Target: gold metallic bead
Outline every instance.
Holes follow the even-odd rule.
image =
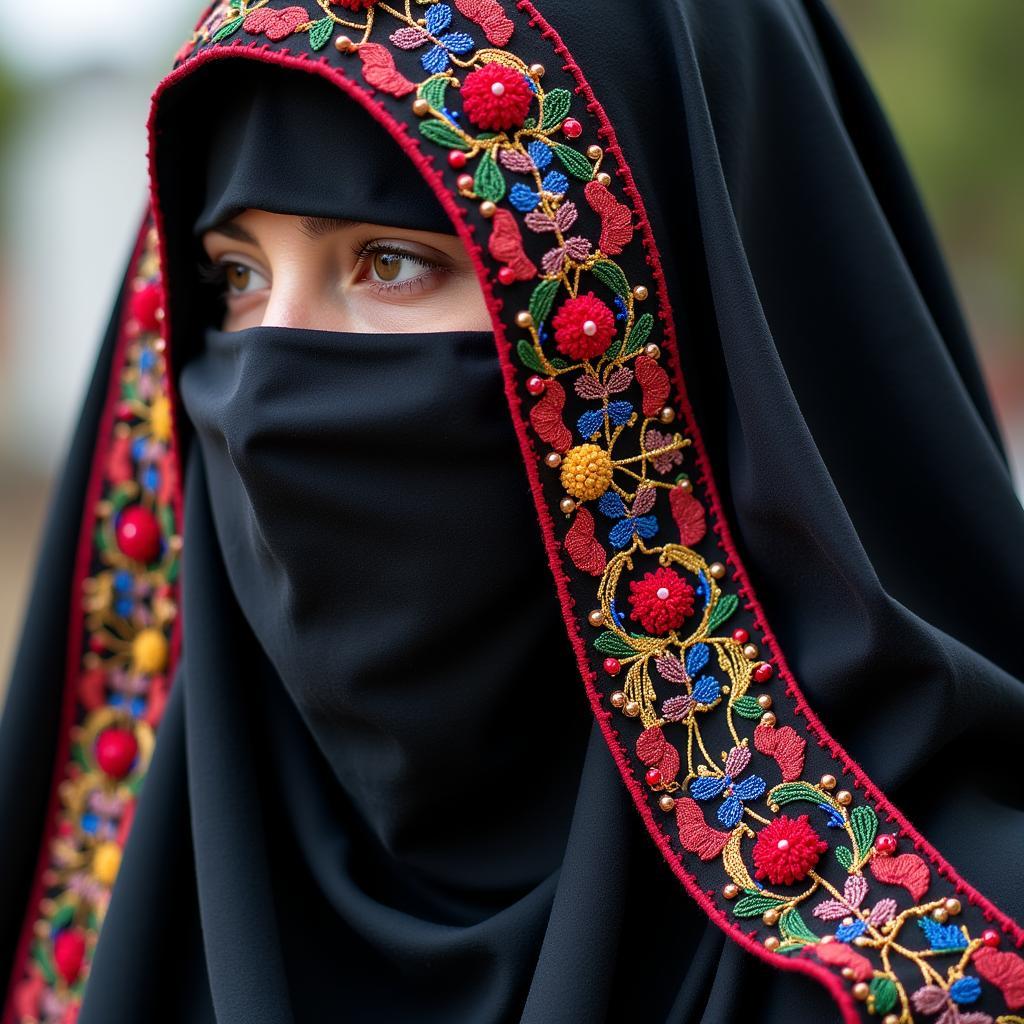
[[[122,439],[129,437],[131,434],[131,427],[126,423],[117,423],[114,428],[114,434],[117,438]]]
[[[629,717],[637,717],[640,713],[640,704],[636,701],[631,700],[624,705],[623,712]]]
[[[643,301],[647,299],[649,294],[648,288],[643,285],[635,285],[632,291],[634,298],[639,301]]]
[[[742,650],[745,657],[749,660],[753,660],[757,658],[759,653],[759,649],[757,645],[750,643],[744,645]]]
[[[554,451],[549,453],[545,456],[545,463],[550,468],[557,468],[561,465],[562,457],[559,452]]]
[[[666,793],[659,798],[659,807],[665,812],[671,812],[675,806],[675,799]]]
[[[852,980],[855,976],[855,971],[850,967],[844,967],[841,972],[843,977],[848,980]]]
[[[860,1001],[865,1001],[870,993],[870,988],[868,984],[864,982],[859,982],[853,986],[852,991],[854,998]]]
[[[527,311],[524,310],[517,312],[515,320],[518,327],[523,328],[528,328],[532,326],[534,322],[531,314]]]
[[[769,711],[762,716],[760,720],[760,724],[766,726],[774,726],[777,720],[776,716],[773,712]]]
[[[835,776],[828,774],[824,774],[820,780],[820,785],[824,790],[833,790],[837,784],[837,780]]]
[[[717,562],[713,562],[708,567],[709,574],[715,579],[720,579],[725,576],[726,569],[723,563]]]
[[[955,898],[946,899],[945,908],[949,915],[955,916],[960,914],[962,910],[962,906],[959,900]]]
[[[588,616],[588,620],[591,626],[595,628],[601,627],[604,623],[604,612],[600,609],[593,609]]]
[[[851,792],[844,790],[837,792],[836,801],[842,806],[847,806],[851,803],[853,798]]]
[[[769,909],[764,912],[762,916],[762,920],[765,925],[771,927],[775,926],[778,923],[780,915],[777,909]]]
[[[773,702],[771,696],[767,694],[762,694],[757,699],[758,704],[762,709],[767,710],[771,708]]]
[[[131,659],[133,668],[138,672],[149,675],[163,671],[167,662],[169,650],[168,643],[162,631],[154,627],[148,627],[138,631],[131,644]]]
[[[479,208],[481,215],[486,218],[490,218],[493,217],[497,209],[496,204],[489,200],[482,202]]]
[[[771,951],[777,950],[781,944],[779,938],[776,936],[769,936],[765,938],[764,943],[765,948]]]
[[[611,176],[606,172],[600,172],[595,176],[597,181],[607,187],[611,184]]]
[[[610,695],[609,700],[613,707],[620,709],[624,706],[626,699],[625,695],[623,691],[613,691]]]
[[[600,159],[603,155],[603,151],[602,147],[596,144],[591,144],[586,151],[589,158],[593,160]]]
[[[948,911],[943,908],[937,908],[932,911],[931,917],[937,922],[944,925],[948,920],[949,915]]]
[[[338,51],[343,53],[348,52],[354,49],[355,45],[350,37],[342,34],[336,37],[334,45]],[[418,100],[415,102],[421,102],[425,103],[427,102]]]
[[[657,360],[660,357],[661,351],[658,345],[654,343],[648,343],[644,349],[644,353],[648,358]]]
[[[671,406],[667,406],[660,410],[658,417],[661,422],[667,424],[672,422],[675,418],[675,411]]]
[[[567,497],[560,500],[560,510],[565,514],[570,514],[576,509],[576,502],[571,498]]]
[[[676,486],[685,493],[691,493],[693,489],[693,483],[687,478],[680,480]]]
[[[121,848],[116,842],[107,841],[98,845],[94,850],[91,867],[92,873],[96,879],[105,885],[112,886],[116,878],[120,866],[122,854]]]
[[[166,349],[167,345],[166,339],[162,338],[159,338],[154,341],[153,346],[154,350],[162,354]]]
[[[833,935],[824,935],[819,939],[819,944],[825,944],[836,941],[835,936]]]
[[[529,66],[529,73],[531,77],[540,78],[544,76],[546,70],[543,64],[539,63],[534,63]]]
[[[417,116],[422,117],[429,113],[430,105],[426,99],[418,98],[412,103],[412,110]]]
[[[739,895],[740,889],[735,883],[728,883],[723,888],[722,892],[724,897],[729,900],[735,899]]]
[[[900,1018],[895,1014],[887,1014],[883,1019],[883,1024],[900,1024]]]
[[[183,549],[183,537],[179,535],[172,535],[168,541],[168,545],[172,551],[179,552]]]

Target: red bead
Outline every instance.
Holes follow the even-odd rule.
[[[539,395],[546,389],[546,383],[545,379],[537,375],[531,375],[526,382],[527,389],[531,395]]]
[[[999,946],[1001,939],[1001,937],[998,931],[994,929],[985,929],[982,934],[982,941],[984,945],[990,948],[994,948]]]
[[[84,958],[85,950],[85,937],[80,930],[73,928],[67,928],[60,931],[54,939],[54,960],[58,969],[68,984],[72,984],[77,978],[80,972]]]
[[[566,118],[562,126],[563,132],[565,136],[572,139],[576,138],[581,134],[583,129],[581,123],[577,120],[573,118]]]
[[[731,634],[734,641],[739,644],[745,644],[749,639],[749,634],[747,630],[742,628],[738,628]]]
[[[466,166],[467,160],[467,155],[463,150],[453,149],[448,152],[448,161],[451,168],[460,169]]]
[[[123,778],[129,773],[138,753],[138,743],[134,733],[124,729],[108,728],[98,735],[95,745],[97,763],[106,774],[114,778]]]
[[[510,285],[516,280],[514,271],[509,266],[502,266],[498,272],[498,278],[501,284],[508,286]]]
[[[142,563],[149,563],[155,560],[160,553],[161,531],[156,517],[147,509],[137,504],[125,508],[119,515],[115,532],[118,546],[126,556]]]
[[[763,662],[757,666],[753,674],[755,681],[762,683],[766,683],[772,678],[774,671],[771,663]]]
[[[148,284],[139,289],[132,292],[129,298],[129,316],[136,321],[141,331],[154,331],[158,329],[160,320],[163,298],[162,288],[157,284]]]
[[[603,667],[606,673],[613,676],[618,674],[621,669],[621,664],[616,658],[608,657],[603,661]]]
[[[645,777],[648,784],[653,787],[659,786],[663,780],[662,772],[657,767],[652,767],[647,770]]]
[[[98,633],[94,633],[90,635],[88,647],[94,653],[100,654],[107,650],[107,644],[102,634]]]
[[[127,422],[133,419],[135,415],[134,411],[130,403],[127,402],[119,403],[116,409],[116,417],[118,420]]]
[[[897,848],[897,840],[895,836],[891,834],[880,834],[875,841],[875,848],[878,853],[887,856],[893,854]]]

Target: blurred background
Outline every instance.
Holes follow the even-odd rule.
[[[145,200],[145,124],[150,94],[199,14],[198,0],[164,0],[125,18],[123,2],[92,0],[87,4],[34,5],[29,17],[22,0],[0,0],[0,25],[32,25],[31,59],[17,53],[24,31],[0,32],[0,703],[3,697],[54,474],[62,461],[96,350]],[[830,0],[891,119],[925,200],[969,321],[1014,459],[1018,484],[1024,476],[1024,137],[1021,127],[1024,73],[1021,51],[1024,0]]]

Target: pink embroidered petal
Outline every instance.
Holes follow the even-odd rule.
[[[415,49],[427,42],[429,36],[425,29],[418,27],[403,27],[393,32],[389,37],[390,41],[397,47],[404,50]]]
[[[634,516],[638,516],[646,514],[653,508],[656,498],[656,489],[652,487],[643,487],[637,490],[630,512]]]
[[[397,70],[391,52],[381,44],[368,42],[362,44],[357,51],[361,60],[363,76],[369,84],[395,97],[402,97],[415,89],[415,84]]]
[[[573,522],[565,537],[564,546],[571,559],[578,569],[591,575],[598,576],[603,572],[607,559],[606,553],[600,542],[596,540],[594,519],[589,510],[581,506],[576,512]]]
[[[685,720],[695,706],[695,702],[691,695],[681,695],[664,700],[662,707],[662,717],[671,722],[679,722]]]
[[[687,677],[684,666],[680,659],[670,654],[662,654],[656,658],[655,663],[657,670],[666,680],[681,684],[687,680]]]
[[[562,204],[556,212],[555,217],[555,222],[560,230],[564,232],[568,230],[576,220],[578,215],[578,211],[576,206],[571,200]]]
[[[575,260],[582,261],[586,259],[590,255],[592,248],[592,244],[590,240],[582,236],[571,236],[565,240],[565,249],[568,255]]]
[[[542,258],[541,262],[542,268],[545,274],[552,275],[558,273],[561,269],[564,263],[565,257],[565,250],[561,246],[547,251]]]
[[[632,383],[633,377],[633,372],[629,367],[623,366],[616,369],[609,377],[606,385],[606,389],[609,394],[613,394],[623,391]]]
[[[750,762],[752,755],[749,747],[739,746],[734,746],[729,752],[725,765],[725,773],[731,776],[735,776],[742,772]]]
[[[509,148],[500,151],[498,158],[502,166],[515,173],[528,173],[535,168],[535,164],[531,157],[526,153]]]
[[[873,926],[878,926],[892,919],[896,914],[898,907],[897,901],[891,898],[885,898],[876,903],[871,912],[868,919],[868,923]]]
[[[859,875],[854,875],[847,878],[844,888],[844,894],[845,898],[851,907],[858,909],[868,893],[868,884],[865,878]]]
[[[537,233],[554,232],[558,226],[555,220],[540,211],[534,210],[525,215],[524,222],[528,228]]]
[[[948,998],[945,991],[938,986],[929,985],[918,989],[910,995],[910,999],[914,1008],[921,1013],[932,1014],[937,1013],[947,1005]]]
[[[718,857],[730,839],[731,833],[719,831],[708,826],[700,807],[693,798],[686,797],[676,800],[675,807],[680,842],[684,849],[697,855],[701,860],[708,861]]]
[[[828,921],[841,919],[849,915],[849,909],[845,904],[833,899],[829,899],[820,903],[813,908],[812,914],[819,919]]]

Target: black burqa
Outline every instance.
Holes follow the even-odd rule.
[[[487,332],[374,335],[259,328],[237,334],[203,330],[213,311],[190,282],[194,249],[182,241],[169,275],[176,322],[189,322],[194,347],[178,355],[186,463],[184,650],[95,959],[79,1024],[344,1020],[726,1022],[840,1019],[828,996],[810,979],[774,971],[735,946],[692,903],[644,831],[582,694],[541,547]],[[589,77],[616,128],[659,240],[691,396],[739,547],[796,678],[834,735],[960,871],[1018,921],[1024,917],[1024,887],[1016,870],[1024,829],[1017,741],[1024,726],[1024,659],[1014,624],[1023,605],[1024,516],[958,305],[912,183],[875,100],[831,15],[818,0],[661,0],[640,5],[547,3],[545,12]],[[113,342],[108,334],[52,511],[0,734],[0,820],[6,822],[0,940],[8,963],[19,931],[45,803],[63,668],[61,637],[84,482]],[[402,170],[393,189],[371,196],[346,171],[312,194],[290,174],[300,150],[242,132],[231,138],[238,163],[210,161],[210,182],[232,202],[248,204],[265,184],[266,209],[346,215],[338,203],[373,206],[372,220],[443,229],[443,214]],[[314,139],[323,123],[317,86],[284,74],[231,124],[296,99],[288,128],[320,171],[337,147]],[[244,73],[234,60],[185,91],[166,129],[194,141]],[[338,93],[336,118],[370,159],[403,159]],[[169,233],[186,238],[201,207],[186,174],[164,194]],[[525,714],[544,672],[564,682],[544,717]]]

